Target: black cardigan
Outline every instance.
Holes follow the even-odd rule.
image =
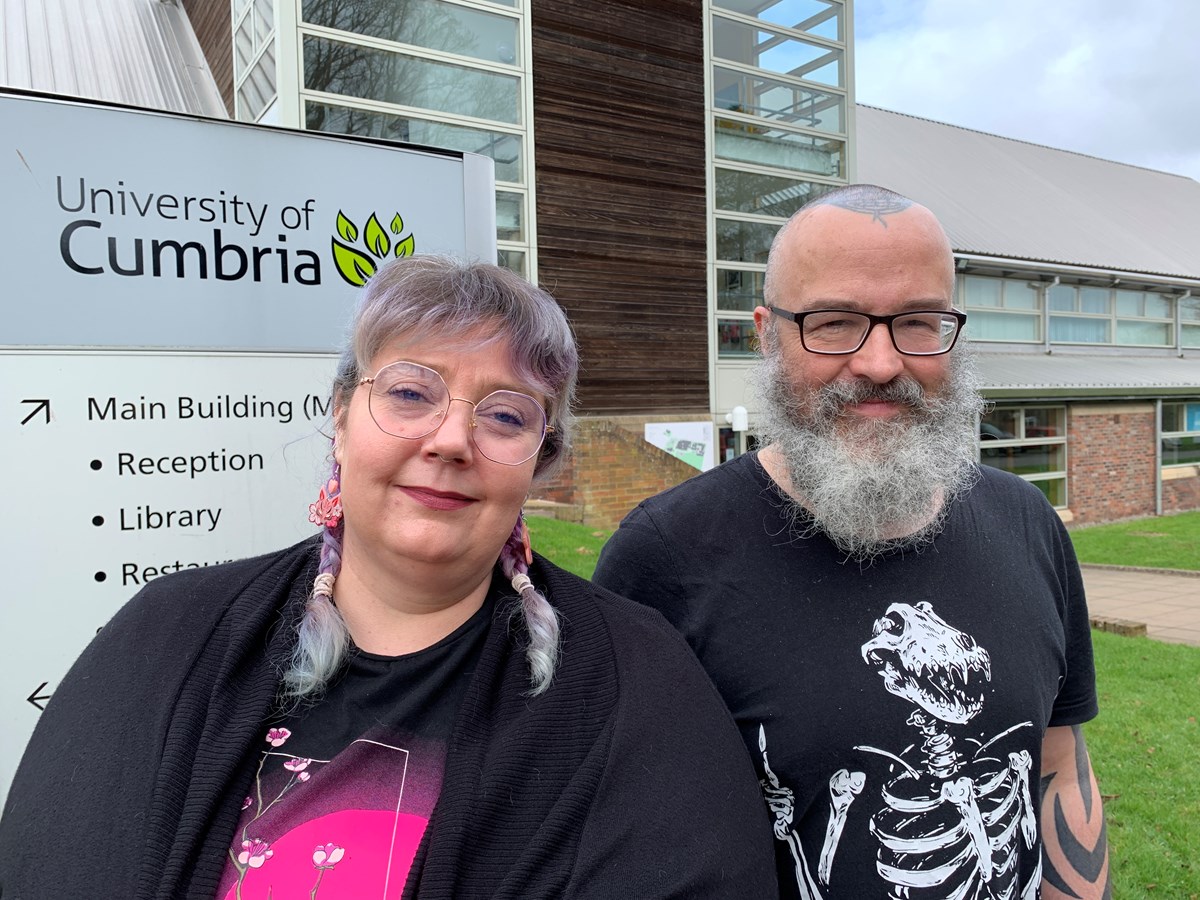
[[[770,821],[737,728],[686,644],[659,614],[602,590],[538,558],[530,574],[561,614],[564,642],[551,689],[532,700],[519,629],[497,615],[449,740],[443,789],[405,887],[404,898],[706,897],[765,898],[776,894]],[[214,899],[266,721],[315,570],[316,543],[309,541],[271,555],[157,579],[145,588],[101,630],[54,693],[20,764],[0,822],[0,897],[9,900],[96,898]]]

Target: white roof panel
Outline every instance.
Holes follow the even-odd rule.
[[[857,106],[857,181],[889,187],[929,207],[941,220],[956,252],[1093,267],[1115,272],[1144,273],[1192,279],[1200,277],[1200,183],[1189,178],[1019,141],[867,106]]]
[[[0,85],[150,108],[225,118],[229,117],[184,10],[173,0],[0,0]]]
[[[1200,395],[1200,358],[1180,358],[1172,356],[1151,356],[1063,354],[1042,354],[979,352],[977,358],[985,397],[1036,396],[1040,398],[1094,396],[1112,397]]]

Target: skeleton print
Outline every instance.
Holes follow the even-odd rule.
[[[874,623],[873,634],[861,647],[862,659],[880,676],[887,691],[913,706],[907,721],[913,730],[913,742],[894,751],[862,744],[853,748],[880,760],[869,772],[840,769],[830,776],[828,822],[820,854],[809,858],[793,825],[793,792],[774,775],[768,763],[766,732],[760,725],[759,744],[765,776],[762,787],[775,820],[775,835],[790,847],[801,898],[820,900],[829,886],[848,813],[854,804],[870,804],[869,831],[877,843],[875,868],[893,900],[1033,900],[1037,895],[1041,871],[1034,872],[1026,884],[1018,885],[1018,854],[1037,843],[1037,827],[1031,792],[1032,760],[1027,750],[1006,750],[1006,740],[1032,722],[1019,723],[985,740],[969,724],[983,708],[992,668],[989,653],[970,636],[944,622],[926,601],[914,605],[895,603]]]

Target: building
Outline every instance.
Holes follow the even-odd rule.
[[[857,110],[859,178],[885,184],[928,205],[944,223],[957,257],[957,303],[969,314],[968,335],[978,350],[986,395],[996,404],[981,423],[981,461],[1019,473],[1039,486],[1066,519],[1084,523],[1200,508],[1200,218],[1200,184],[1192,179],[990,135],[860,105]]]
[[[743,449],[745,438],[726,423],[736,406],[751,406],[743,386],[754,353],[752,320],[771,239],[786,217],[823,190],[858,179],[887,184],[932,207],[946,223],[959,259],[959,297],[967,306],[994,409],[981,425],[981,459],[1033,479],[1065,516],[1084,522],[1200,506],[1200,308],[1191,292],[1200,279],[1195,206],[1197,182],[854,106],[852,0],[673,0],[584,4],[543,0],[61,0],[54,15],[38,0],[19,0],[4,7],[0,83],[272,124],[430,144],[485,154],[495,160],[499,260],[551,289],[573,320],[584,362],[579,394],[580,433],[573,468],[543,494],[596,524],[611,525],[638,500],[696,471],[642,439],[646,424],[709,422],[720,460]]]

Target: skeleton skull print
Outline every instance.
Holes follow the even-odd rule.
[[[793,792],[769,767],[766,727],[759,727],[764,793],[774,818],[775,836],[790,849],[800,896],[806,900],[825,900],[848,813],[854,804],[869,804],[869,831],[876,844],[875,868],[891,899],[898,900],[1029,900],[1037,896],[1041,871],[1035,871],[1025,884],[1019,884],[1018,854],[1037,843],[1037,825],[1031,793],[1032,759],[1027,750],[1007,747],[1014,734],[1033,725],[1027,720],[990,736],[978,733],[970,723],[983,708],[991,673],[991,656],[974,638],[940,619],[929,602],[891,604],[861,648],[861,659],[879,675],[886,691],[912,706],[907,720],[913,740],[905,747],[855,746],[860,758],[879,761],[862,772],[843,768],[829,773],[828,817],[822,846],[805,848],[793,824]]]

